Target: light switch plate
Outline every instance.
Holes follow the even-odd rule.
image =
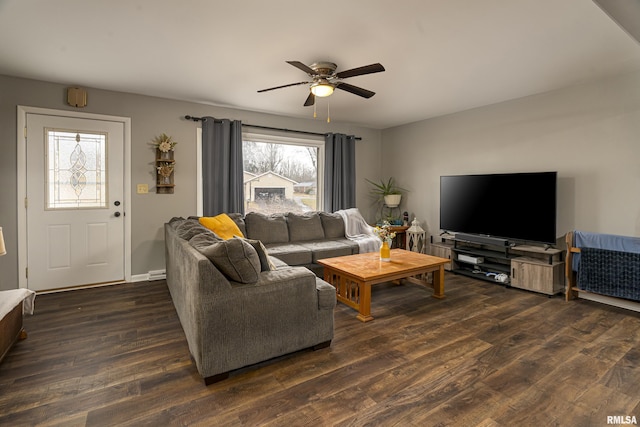
[[[137,193],[140,194],[147,194],[148,192],[148,184],[137,184]]]

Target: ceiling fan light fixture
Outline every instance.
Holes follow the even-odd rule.
[[[334,86],[326,80],[323,79],[311,85],[311,91],[315,96],[320,97],[326,97],[332,94],[334,90]]]

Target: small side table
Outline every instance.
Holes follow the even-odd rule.
[[[391,225],[390,230],[396,233],[396,237],[394,239],[392,243],[392,248],[396,248],[405,249],[406,245],[406,230],[410,227],[408,226]]]

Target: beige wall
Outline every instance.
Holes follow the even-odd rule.
[[[558,218],[558,236],[572,229],[640,236],[640,73],[636,73],[406,125],[381,131],[321,120],[297,119],[117,92],[89,89],[88,104],[84,112],[130,117],[132,121],[132,206],[127,209],[132,221],[132,274],[137,275],[164,268],[162,224],[173,216],[187,216],[195,213],[196,124],[183,119],[185,114],[239,119],[246,123],[319,132],[331,131],[357,135],[364,139],[357,144],[357,205],[369,221],[377,214],[368,195],[369,187],[364,180],[394,176],[398,184],[410,190],[403,200],[401,208],[415,214],[432,234],[439,231],[439,176],[446,174],[486,173],[555,170],[559,171]],[[3,185],[0,195],[0,224],[3,228],[8,254],[0,258],[0,289],[15,289],[17,281],[17,215],[22,213],[17,204],[16,105],[71,110],[64,102],[65,85],[0,76],[0,175]],[[137,183],[146,183],[153,187],[153,154],[147,143],[162,131],[171,134],[179,143],[176,149],[175,195],[137,195],[134,191]]]
[[[402,204],[424,224],[425,219],[431,234],[439,233],[439,176],[452,174],[489,173],[543,171],[559,171],[557,232],[559,236],[573,229],[605,233],[640,236],[640,72],[555,91],[419,122],[383,131],[383,175],[393,175],[400,185],[411,190]]]
[[[132,126],[131,172],[132,178],[132,204],[125,209],[132,221],[132,275],[139,275],[164,268],[163,223],[172,217],[193,215],[196,211],[196,123],[183,119],[186,114],[197,116],[210,115],[219,118],[239,119],[250,124],[319,132],[339,132],[361,136],[356,149],[356,161],[357,176],[378,178],[380,164],[381,131],[339,123],[336,119],[329,124],[322,120],[298,119],[131,94],[89,88],[88,93],[88,106],[80,111],[92,113],[130,117]],[[24,213],[17,205],[17,146],[16,126],[17,105],[66,110],[75,110],[65,104],[66,85],[0,76],[0,145],[2,152],[0,159],[0,175],[3,185],[0,194],[0,224],[3,228],[8,254],[0,258],[0,290],[16,288],[18,280],[17,243],[17,215]],[[153,164],[154,154],[147,143],[163,131],[179,142],[176,148],[175,193],[171,195],[160,195],[153,193],[142,195],[135,194],[136,183],[147,183],[152,190],[155,182]],[[357,181],[357,204],[368,215],[369,200],[367,196],[366,184],[363,179]]]

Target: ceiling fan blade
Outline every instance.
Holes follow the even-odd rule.
[[[365,66],[343,71],[336,73],[336,77],[341,78],[347,78],[362,75],[376,73],[385,71],[385,69],[380,63],[376,63]]]
[[[302,82],[300,82],[283,85],[269,88],[256,91],[259,93],[287,87],[305,84],[306,84],[310,83],[306,81]]]
[[[340,89],[351,93],[368,99],[375,95],[375,92],[370,91],[362,88],[345,83],[339,83],[335,88]]]
[[[304,104],[305,107],[314,105],[315,101],[315,96],[314,94],[310,92],[310,93],[306,100]]]
[[[286,61],[286,62],[295,67],[303,71],[308,74],[313,75],[319,75],[316,71],[304,64],[298,61]]]

